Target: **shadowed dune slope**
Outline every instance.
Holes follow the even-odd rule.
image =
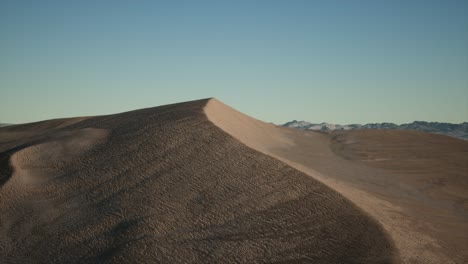
[[[383,226],[394,242],[403,263],[468,263],[468,142],[440,135],[411,131],[382,130],[338,131],[329,134],[285,128],[262,122],[245,115],[214,99],[207,104],[205,110],[209,119],[224,131],[250,147],[280,160],[318,180],[339,192],[374,218]]]
[[[44,121],[40,123],[0,128],[0,174],[0,259],[2,263],[392,263],[398,261],[393,245],[377,222],[338,193],[318,181],[280,161],[246,146],[208,120],[204,110],[209,100],[196,101],[145,109],[113,115],[74,119]]]

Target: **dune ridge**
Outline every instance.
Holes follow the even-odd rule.
[[[378,223],[334,190],[283,162],[249,147],[211,122],[205,111],[213,99],[188,102],[144,109],[112,115],[51,121],[0,128],[0,180],[10,174],[0,187],[0,258],[3,263],[343,263],[399,263],[399,256],[391,241]],[[276,147],[287,146],[290,141],[284,137]],[[262,141],[260,135],[258,144],[272,143],[274,139]]]

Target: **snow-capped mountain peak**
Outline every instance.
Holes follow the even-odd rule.
[[[323,131],[346,130],[369,129],[389,129],[412,130],[441,134],[463,139],[468,140],[468,122],[464,122],[460,124],[456,124],[435,122],[415,121],[410,123],[399,125],[392,123],[385,122],[381,123],[369,123],[364,125],[358,124],[341,125],[337,124],[332,124],[324,122],[320,123],[313,123],[305,121],[300,121],[294,120],[283,124],[283,126],[305,130]]]

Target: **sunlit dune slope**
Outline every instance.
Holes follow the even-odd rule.
[[[420,132],[389,130],[338,131],[331,133],[322,133],[285,128],[262,122],[245,115],[214,99],[207,104],[205,110],[209,119],[219,127],[248,146],[270,156],[280,160],[318,180],[339,192],[378,221],[390,235],[395,244],[403,263],[468,263],[468,142],[439,135]]]

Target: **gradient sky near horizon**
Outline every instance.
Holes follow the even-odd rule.
[[[361,0],[231,1],[89,1],[39,1],[1,0],[0,5],[0,123],[21,123],[54,118],[106,114],[202,98],[215,97],[240,111],[262,120],[279,124],[293,119],[346,124],[351,123],[388,122],[403,123],[418,120],[460,123],[468,120],[468,1],[460,0]]]

